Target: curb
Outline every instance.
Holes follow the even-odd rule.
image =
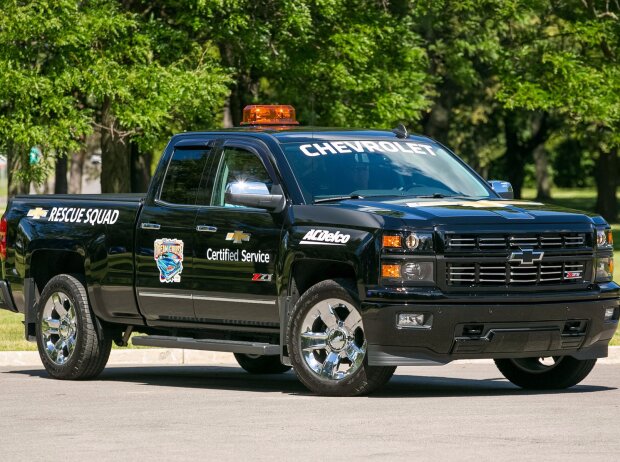
[[[107,366],[135,365],[238,365],[232,353],[181,349],[147,348],[139,349],[116,349],[112,351]],[[42,366],[38,351],[10,351],[8,352],[0,352],[0,367],[15,366]],[[611,346],[609,350],[609,357],[600,359],[597,363],[606,365],[613,364],[620,364],[620,346]],[[464,360],[455,361],[454,364],[479,364],[492,363],[492,360],[484,359]]]
[[[237,364],[232,353],[179,349],[142,348],[138,349],[113,349],[107,364],[108,366],[129,365],[198,365]],[[42,366],[38,351],[10,351],[8,352],[0,352],[0,367],[13,366]]]

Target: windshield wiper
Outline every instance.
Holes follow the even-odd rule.
[[[450,198],[465,197],[467,196],[457,195],[448,195],[440,193],[435,193],[431,195],[417,195],[413,197],[422,198]]]
[[[317,203],[332,202],[350,199],[363,199],[364,197],[360,195],[354,194],[350,194],[352,195],[340,196],[335,196],[326,198],[322,198],[314,200],[313,203]]]

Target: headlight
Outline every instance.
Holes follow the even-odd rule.
[[[381,277],[390,281],[388,282],[407,282],[414,283],[419,282],[426,283],[430,283],[434,282],[434,266],[433,262],[406,261],[402,262],[383,262],[381,268]]]
[[[613,247],[613,235],[611,229],[607,228],[608,229],[597,229],[596,233],[596,240],[598,248],[609,248]]]
[[[382,237],[382,249],[390,251],[404,251],[431,252],[433,249],[433,232],[415,232],[407,232],[388,234],[384,234]]]
[[[597,258],[596,263],[595,271],[596,269],[595,278],[595,282],[608,282],[612,281],[613,277],[614,264],[613,257],[605,257],[603,258]]]

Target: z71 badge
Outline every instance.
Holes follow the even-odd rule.
[[[183,268],[183,240],[163,238],[165,239],[158,239],[154,241],[154,258],[160,272],[159,281],[164,283],[180,282]]]
[[[257,282],[271,282],[272,280],[273,275],[272,274],[268,274],[254,273],[252,277],[252,281]]]

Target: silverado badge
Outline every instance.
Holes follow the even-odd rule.
[[[159,278],[162,283],[180,282],[183,268],[183,240],[162,238],[154,241],[154,258],[160,273]]]

